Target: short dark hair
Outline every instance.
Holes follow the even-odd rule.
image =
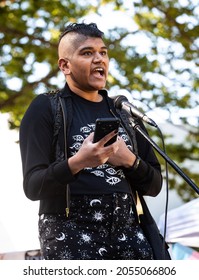
[[[83,23],[70,23],[61,34],[59,38],[59,43],[61,40],[66,34],[71,32],[80,34],[85,36],[92,37],[103,38],[104,33],[98,29],[97,25],[94,23],[87,24]]]

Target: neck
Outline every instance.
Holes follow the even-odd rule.
[[[74,87],[70,85],[70,87],[71,91],[75,93],[77,95],[87,100],[94,102],[98,102],[102,101],[102,97],[99,93],[98,90],[88,91],[84,91],[78,88]]]

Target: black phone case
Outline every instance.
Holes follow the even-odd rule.
[[[115,130],[119,131],[118,130],[120,124],[120,120],[117,118],[98,118],[96,121],[96,123],[94,135],[94,139],[93,141],[94,143],[97,142],[109,133]],[[107,146],[113,143],[117,140],[117,135],[116,135],[106,143],[105,146]]]

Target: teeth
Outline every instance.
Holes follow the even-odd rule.
[[[103,68],[97,68],[93,71],[104,71]]]

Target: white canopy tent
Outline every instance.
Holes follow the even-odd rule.
[[[167,217],[167,221],[166,240],[169,243],[179,243],[185,246],[199,248],[199,198],[197,198],[181,206],[168,211]],[[164,230],[164,226],[165,214],[162,214],[159,220],[158,226],[160,230],[160,231],[163,235]]]

